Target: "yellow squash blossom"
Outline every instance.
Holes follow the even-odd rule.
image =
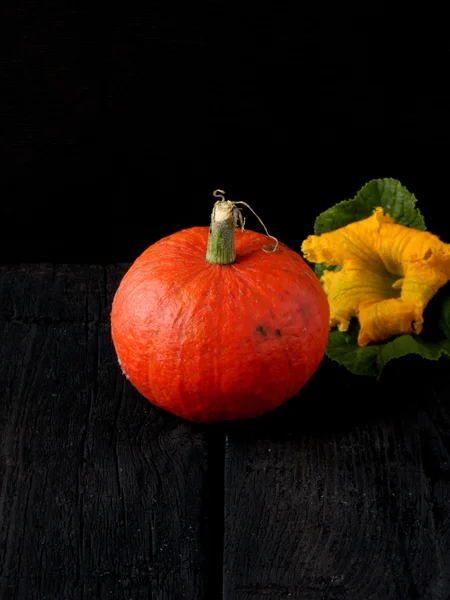
[[[421,333],[423,322],[423,311],[432,297],[450,278],[450,244],[446,244],[433,234],[397,224],[378,206],[370,217],[350,224],[334,231],[317,236],[312,234],[302,243],[302,250],[307,260],[332,266],[339,266],[340,270],[326,270],[321,279],[330,304],[330,327],[337,326],[340,331],[347,331],[352,317],[357,317],[360,325],[358,344],[362,346],[401,334]]]

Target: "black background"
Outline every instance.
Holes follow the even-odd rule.
[[[0,260],[4,263],[24,261],[129,262],[155,240],[178,229],[208,223],[215,188],[223,188],[230,199],[247,201],[258,212],[271,233],[295,249],[312,230],[315,215],[332,204],[354,196],[365,182],[378,177],[396,177],[417,197],[428,226],[445,239],[447,232],[438,213],[445,206],[450,138],[448,100],[445,90],[448,50],[447,37],[439,33],[440,15],[411,14],[418,24],[396,21],[383,3],[370,3],[356,9],[348,7],[261,5],[246,4],[235,9],[223,2],[130,4],[120,9],[70,8],[62,3],[14,3],[8,10],[3,48],[0,126],[5,155],[2,176]],[[248,227],[257,229],[261,226],[249,216]]]
[[[40,265],[3,269],[0,280],[3,402],[0,438],[4,441],[3,545],[5,557],[1,590],[15,589],[14,597],[62,597],[74,580],[72,592],[84,598],[93,584],[97,598],[147,595],[149,578],[155,597],[181,597],[180,589],[194,598],[281,598],[378,598],[440,599],[448,595],[450,438],[447,365],[411,357],[387,367],[380,382],[356,377],[328,359],[301,393],[303,401],[294,400],[259,421],[213,429],[188,425],[149,405],[120,375],[109,335],[109,306],[126,265],[101,268],[96,263],[128,263],[159,238],[185,227],[208,224],[216,187],[226,190],[228,199],[248,201],[274,235],[295,250],[312,230],[316,215],[336,202],[353,197],[369,179],[396,177],[417,197],[429,229],[450,243],[447,218],[450,129],[448,78],[449,37],[447,16],[410,5],[398,19],[384,2],[364,2],[355,9],[342,3],[232,4],[222,1],[124,3],[118,8],[90,3],[85,9],[62,1],[13,1],[0,19],[0,142],[2,146],[0,198],[0,262],[93,263],[88,267]],[[149,521],[156,525],[156,538],[169,541],[154,552],[141,530],[150,532]],[[248,228],[262,229],[248,213]]]

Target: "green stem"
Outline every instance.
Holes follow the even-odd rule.
[[[236,226],[233,211],[233,203],[226,200],[221,200],[216,202],[213,208],[209,232],[206,259],[211,264],[228,265],[233,263],[236,258],[234,244],[234,235]]]

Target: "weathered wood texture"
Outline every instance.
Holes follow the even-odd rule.
[[[404,370],[388,372],[379,383],[343,376],[339,368],[326,361],[301,396],[258,424],[238,426],[229,431],[226,448],[225,484],[224,599],[232,600],[445,600],[450,597],[450,371],[448,363],[425,365],[419,361],[405,362]]]
[[[27,265],[0,268],[0,599],[5,600],[88,600],[100,598],[168,600],[214,598],[209,573],[212,568],[207,555],[208,503],[208,441],[204,430],[176,419],[151,406],[128,385],[117,368],[108,325],[110,302],[125,267]]]
[[[450,375],[448,363],[435,364],[408,360],[387,373],[380,382],[352,377],[327,360],[299,397],[265,418],[239,425],[211,428],[190,425],[151,406],[128,385],[118,370],[109,332],[109,313],[112,296],[126,267],[25,265],[0,268],[0,600],[86,600],[90,599],[217,600],[448,600],[450,594]],[[227,432],[225,455],[222,446],[223,432]]]

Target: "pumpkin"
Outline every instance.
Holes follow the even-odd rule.
[[[235,203],[222,199],[214,204],[210,227],[193,227],[179,231],[153,244],[139,256],[124,275],[114,297],[111,315],[111,335],[121,369],[134,387],[153,404],[187,420],[206,423],[254,418],[269,412],[297,394],[315,372],[325,353],[329,326],[329,307],[327,298],[316,276],[299,254],[279,242],[269,253],[264,234],[237,228],[241,214]]]

